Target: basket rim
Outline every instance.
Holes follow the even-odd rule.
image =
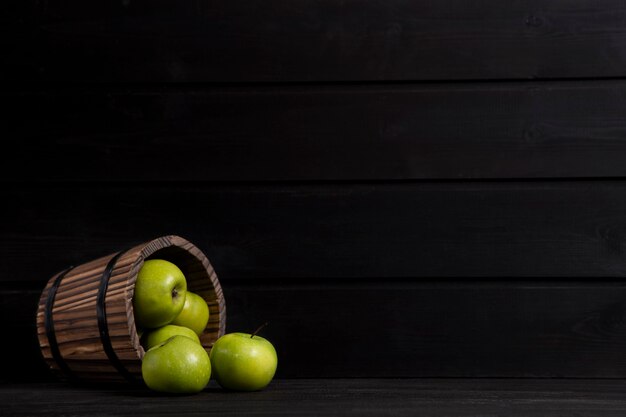
[[[161,250],[170,247],[179,247],[198,259],[205,268],[209,277],[212,286],[218,296],[216,300],[218,304],[219,318],[219,328],[217,338],[221,337],[225,332],[225,302],[218,277],[211,263],[208,258],[201,249],[189,240],[178,235],[173,234],[158,237],[138,245],[130,251],[140,248],[136,261],[132,263],[128,273],[126,282],[127,300],[127,306],[126,311],[131,340],[140,360],[145,356],[145,350],[141,344],[134,318],[133,304],[132,301],[134,292],[134,288],[138,273],[146,259]]]

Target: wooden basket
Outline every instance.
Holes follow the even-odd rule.
[[[109,255],[58,273],[49,280],[41,295],[37,315],[37,328],[40,347],[43,356],[50,368],[61,373],[67,379],[77,379],[96,382],[121,381],[137,382],[141,380],[141,361],[145,352],[140,343],[134,320],[132,301],[137,274],[145,259],[156,258],[169,260],[181,269],[187,280],[188,289],[200,295],[207,301],[210,311],[209,323],[200,338],[204,347],[209,351],[216,339],[224,334],[226,317],[225,302],[217,276],[206,256],[193,244],[179,236],[164,236],[120,252]]]

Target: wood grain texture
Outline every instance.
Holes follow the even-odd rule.
[[[0,281],[28,281],[43,284],[55,271],[96,258],[139,239],[146,240],[166,234],[185,236],[207,254],[222,281],[234,279],[282,278],[292,280],[324,278],[373,279],[448,277],[588,277],[623,277],[626,273],[626,261],[623,255],[624,239],[626,235],[626,181],[607,181],[465,182],[277,185],[129,184],[77,185],[23,184],[4,188],[3,195],[9,201],[0,234]]]
[[[356,283],[335,285],[328,283],[309,286],[271,286],[264,283],[253,286],[227,288],[226,294],[232,307],[227,327],[228,331],[244,331],[255,328],[258,322],[270,321],[264,333],[275,345],[280,357],[281,377],[497,377],[626,377],[626,285],[622,283],[599,284],[577,283],[482,283],[474,281],[470,283],[394,283],[389,285]]]
[[[610,177],[625,176],[626,130],[626,81],[605,81],[601,82],[528,82],[420,85],[358,86],[190,88],[94,88],[5,93],[1,96],[12,105],[0,116],[15,145],[0,169],[0,180],[73,181],[250,181],[529,178]]]
[[[493,0],[469,3],[461,0],[393,1],[301,1],[297,3],[277,1],[215,2],[134,1],[110,3],[83,3],[79,1],[14,1],[2,5],[4,12],[2,46],[5,58],[0,75],[6,82],[15,80],[125,82],[200,82],[405,80],[617,77],[626,75],[626,9],[622,1],[612,0],[600,3],[589,0],[531,0],[512,2]]]
[[[313,415],[336,416],[377,416],[471,417],[480,416],[546,417],[576,416],[597,417],[622,417],[626,411],[626,402],[623,393],[626,388],[624,381],[580,380],[515,380],[385,379],[367,379],[323,380],[276,380],[266,390],[255,393],[225,393],[212,382],[207,390],[197,395],[180,397],[168,397],[138,390],[132,391],[108,388],[84,389],[58,384],[0,384],[0,399],[5,405],[6,412],[12,416],[37,417],[69,417],[90,415],[109,416],[136,416],[139,408],[143,413],[153,415],[207,416],[207,410],[223,416],[309,416]]]
[[[128,0],[116,3],[64,1],[9,0],[0,6],[0,40],[4,61],[0,68],[3,134],[14,146],[6,146],[0,177],[5,205],[0,227],[0,326],[13,340],[0,344],[0,356],[21,365],[2,373],[2,379],[26,381],[50,376],[37,345],[36,304],[49,276],[70,265],[79,265],[146,239],[172,234],[184,235],[206,252],[224,284],[230,314],[213,321],[210,330],[249,331],[268,320],[265,335],[276,344],[280,360],[275,389],[249,396],[227,396],[214,389],[183,404],[179,414],[206,414],[207,409],[265,414],[404,415],[418,409],[421,415],[625,415],[622,385],[543,381],[538,388],[535,378],[626,378],[626,262],[623,249],[626,232],[626,5],[615,0],[526,0],[521,2],[444,0],[328,1],[219,3]],[[0,414],[135,414],[142,399],[156,413],[172,413],[179,400],[109,391],[83,391],[39,385],[42,392],[0,385]],[[99,341],[91,313],[98,286],[82,286],[98,275],[80,271],[59,291],[59,340],[65,352],[79,352],[85,340]],[[123,275],[114,271],[110,287],[111,337],[139,373],[128,339],[128,294]],[[281,381],[285,378],[478,377],[534,378],[507,388],[500,380],[435,388],[426,380]],[[75,363],[86,375],[103,370],[96,351]],[[197,290],[208,297],[219,297],[221,292],[204,285]]]

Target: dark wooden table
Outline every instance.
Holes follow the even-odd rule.
[[[390,416],[395,415],[448,416],[622,416],[626,415],[626,380],[548,379],[292,379],[288,380],[275,380],[265,391],[250,393],[233,393],[222,390],[212,381],[206,391],[193,396],[163,396],[141,389],[78,387],[59,382],[21,383],[0,383],[0,416],[126,416],[151,415],[175,416],[240,415],[263,416],[273,415],[296,416]]]

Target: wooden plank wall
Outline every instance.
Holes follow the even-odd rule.
[[[561,0],[484,1],[434,0],[244,2],[133,0],[103,2],[11,0],[0,5],[3,152],[0,173],[4,210],[0,230],[0,325],[16,342],[0,344],[0,354],[25,364],[21,371],[7,371],[5,379],[49,378],[38,354],[34,321],[38,297],[48,278],[62,269],[164,234],[179,234],[199,246],[212,261],[224,288],[228,311],[227,331],[247,331],[268,320],[266,336],[276,344],[280,359],[278,377],[626,377],[626,257],[626,5],[619,1]]]

